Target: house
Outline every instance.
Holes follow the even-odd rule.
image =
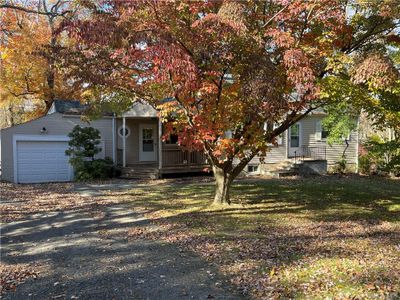
[[[178,173],[199,172],[208,166],[205,154],[198,152],[191,152],[181,149],[174,139],[165,142],[161,141],[162,131],[162,125],[154,108],[149,105],[137,102],[127,111],[118,117],[112,114],[106,114],[101,118],[88,123],[81,120],[81,113],[84,108],[78,101],[66,101],[56,100],[46,116],[1,130],[1,145],[2,179],[17,183],[29,183],[69,181],[73,179],[73,171],[65,154],[68,144],[68,134],[75,125],[96,127],[100,132],[102,152],[98,154],[98,158],[111,157],[116,165],[121,166],[125,177],[146,177],[155,178],[170,173]],[[257,157],[252,160],[245,172],[250,174],[265,173],[275,168],[279,168],[283,163],[291,164],[299,162],[311,162],[324,161],[324,168],[334,165],[336,161],[340,159],[346,143],[330,146],[326,142],[326,135],[320,123],[324,115],[319,113],[308,116],[293,126],[280,137],[276,146],[271,145],[271,150],[263,163]],[[355,132],[349,137],[346,155],[348,164],[356,170],[357,160],[357,133]]]

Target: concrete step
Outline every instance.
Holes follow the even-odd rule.
[[[294,170],[289,170],[287,171],[279,171],[276,173],[277,177],[286,177],[297,176],[298,174],[298,172]]]
[[[158,174],[127,174],[123,174],[118,178],[125,179],[157,179],[159,178]]]

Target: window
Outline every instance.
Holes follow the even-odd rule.
[[[167,140],[166,139],[165,144],[178,144],[178,135],[174,134],[171,134]]]
[[[154,150],[154,149],[153,128],[142,128],[142,151],[145,152],[153,152]]]
[[[292,148],[296,148],[300,147],[300,124],[296,123],[290,127],[290,147]]]
[[[248,173],[254,173],[258,172],[258,165],[248,165],[247,168]]]
[[[316,140],[320,141],[322,140],[326,140],[326,139],[329,135],[329,131],[324,128],[323,123],[322,125],[321,120],[318,120],[316,123]]]
[[[329,133],[330,132],[326,130],[322,127],[321,135],[322,139],[326,139],[328,137]]]
[[[124,133],[123,128],[121,125],[118,130],[118,135],[123,138],[124,137]],[[129,127],[125,126],[125,137],[128,137],[129,136],[131,132]]]

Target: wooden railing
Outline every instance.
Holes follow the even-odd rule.
[[[203,152],[195,151],[190,151],[184,150],[176,145],[162,145],[162,167],[165,168],[189,168],[187,169],[193,168],[200,167],[208,165],[206,156]],[[117,149],[117,164],[122,166],[122,149]]]
[[[177,147],[175,148],[168,148],[166,147],[162,149],[162,167],[191,167],[202,166],[207,165],[207,160],[206,156],[203,152],[195,151],[188,151]]]

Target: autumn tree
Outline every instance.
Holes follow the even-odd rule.
[[[26,100],[36,107],[33,114],[39,115],[47,111],[56,97],[61,98],[69,98],[78,96],[78,88],[73,86],[72,82],[67,80],[59,66],[58,56],[61,45],[65,45],[69,42],[58,31],[60,21],[74,15],[72,1],[39,0],[35,1],[0,1],[1,33],[0,42],[1,64],[0,85],[1,105],[11,107],[19,106]]]
[[[255,155],[268,155],[267,143],[276,143],[276,138],[292,125],[317,108],[328,103],[330,97],[321,97],[321,92],[326,90],[332,75],[342,80],[337,62],[356,55],[363,61],[369,51],[368,46],[372,40],[382,38],[393,33],[397,25],[394,16],[387,14],[387,7],[382,5],[358,11],[359,4],[353,1],[349,17],[349,1],[334,0],[303,1],[299,0],[244,1],[85,1],[86,17],[63,23],[76,41],[75,62],[75,76],[87,82],[90,89],[125,98],[146,100],[159,109],[160,115],[168,130],[166,134],[174,133],[179,135],[179,142],[182,146],[206,152],[216,180],[215,203],[221,204],[230,203],[230,188],[233,181]],[[364,23],[377,24],[365,32]]]
[[[329,76],[322,79],[320,97],[331,100],[323,108],[329,113],[324,125],[331,133],[329,138],[333,141],[337,141],[347,135],[357,127],[357,119],[361,112],[364,122],[368,123],[376,132],[390,132],[387,139],[379,146],[383,149],[400,149],[400,42],[399,33],[400,1],[359,2],[354,3],[347,18],[348,23],[359,30],[354,35],[354,41],[351,46],[346,47],[340,57],[330,62],[332,70]],[[383,34],[371,34],[369,33],[385,33]],[[358,51],[353,51],[354,47]]]

